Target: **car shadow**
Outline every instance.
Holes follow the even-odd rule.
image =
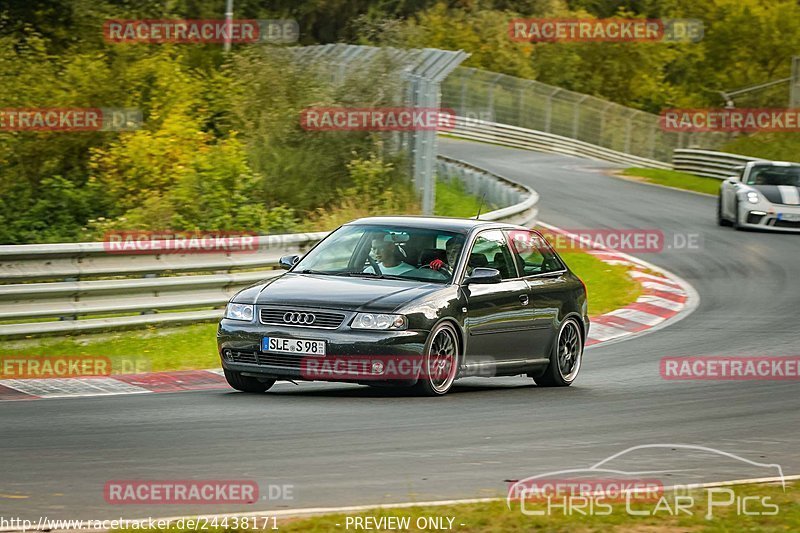
[[[274,389],[266,392],[264,395],[281,396],[327,397],[338,398],[424,398],[411,387],[371,386],[356,384],[320,384],[312,388],[302,385],[292,388],[286,388]],[[533,389],[539,388],[531,379],[530,383],[521,382],[512,384],[506,383],[456,383],[446,396],[462,394],[510,390]]]

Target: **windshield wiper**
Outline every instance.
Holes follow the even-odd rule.
[[[311,269],[305,269],[298,271],[295,273],[303,274],[326,275],[342,275],[345,273],[339,272],[323,271]]]
[[[345,274],[351,277],[367,277],[373,279],[380,279],[403,280],[407,280],[412,279],[408,277],[395,275],[377,274],[373,272],[349,272]]]

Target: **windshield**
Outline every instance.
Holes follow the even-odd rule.
[[[347,225],[338,229],[317,246],[291,270],[296,273],[394,279],[405,279],[441,283],[447,283],[452,279],[453,269],[461,254],[465,240],[464,234],[439,230],[382,225]]]
[[[796,166],[762,166],[760,167],[754,167],[751,171],[746,183],[748,185],[796,186],[800,186],[800,167]]]

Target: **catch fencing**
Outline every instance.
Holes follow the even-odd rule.
[[[729,136],[716,132],[677,132],[665,131],[660,127],[659,116],[594,97],[539,82],[472,68],[459,67],[442,82],[442,107],[455,109],[457,115],[469,120],[506,125],[578,141],[617,153],[625,154],[644,160],[670,164],[674,149],[701,146],[708,149],[718,148]]]

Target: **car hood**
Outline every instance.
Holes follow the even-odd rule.
[[[746,187],[757,191],[763,195],[767,200],[774,204],[795,205],[800,205],[800,188],[792,186],[758,185],[749,185]]]
[[[233,298],[235,302],[263,305],[315,307],[356,311],[376,311],[390,312],[413,300],[433,293],[446,287],[442,284],[395,280],[367,278],[358,278],[288,273],[279,277],[242,290]]]

